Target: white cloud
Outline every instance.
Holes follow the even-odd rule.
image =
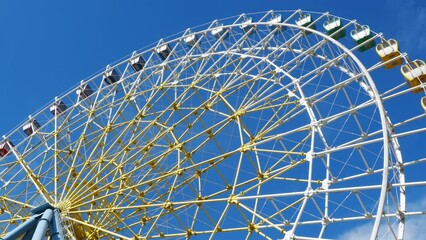
[[[426,233],[425,229],[426,223],[426,215],[422,215],[418,216],[407,216],[406,220],[404,240],[409,240],[426,239]],[[363,239],[368,239],[372,230],[373,226],[373,221],[368,223],[362,224],[350,229],[339,237],[338,239],[352,240]],[[417,201],[413,202],[407,204],[408,210],[417,211],[426,211],[426,196],[421,199]],[[393,239],[393,235],[390,233],[384,235],[383,232],[379,232],[380,239]]]
[[[367,233],[371,233],[371,231],[373,224],[364,224],[351,229],[339,237],[338,239],[353,240],[365,239],[369,237]]]

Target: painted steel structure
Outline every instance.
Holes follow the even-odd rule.
[[[0,145],[1,216],[0,223],[3,239],[11,239],[23,235],[41,239],[50,234],[51,239],[122,239],[181,238],[210,239],[222,237],[247,238],[321,239],[336,238],[345,229],[371,223],[371,239],[386,238],[403,239],[406,218],[423,214],[423,210],[407,211],[406,188],[426,185],[422,180],[405,182],[406,167],[426,162],[426,153],[421,151],[410,154],[404,162],[402,153],[416,142],[425,140],[424,111],[419,103],[412,115],[399,116],[400,107],[388,102],[413,100],[413,92],[425,92],[424,78],[405,54],[399,51],[396,40],[389,41],[365,25],[329,14],[297,11],[272,11],[219,20],[186,31],[133,54],[124,60],[107,66],[105,70],[85,80],[5,136]],[[402,75],[394,68],[401,64],[405,74],[420,73],[411,79],[418,82],[407,87]],[[402,81],[384,83],[373,75],[386,71]],[[377,44],[378,57],[371,48]]]

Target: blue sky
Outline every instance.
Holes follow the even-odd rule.
[[[81,80],[137,49],[192,26],[196,26],[213,20],[246,13],[271,10],[303,9],[321,12],[327,11],[333,14],[351,19],[356,19],[361,23],[370,25],[376,31],[400,40],[402,50],[408,52],[412,59],[419,58],[425,55],[426,43],[419,39],[426,39],[424,31],[426,24],[426,2],[410,0],[406,1],[394,0],[373,1],[369,0],[352,1],[330,0],[292,0],[254,0],[162,1],[131,0],[121,1],[114,0],[76,1],[59,1],[55,0],[31,1],[16,0],[12,1],[0,0],[0,65],[1,77],[0,100],[1,104],[0,121],[0,134],[4,134],[49,102],[56,96],[68,90]]]

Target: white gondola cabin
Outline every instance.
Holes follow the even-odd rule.
[[[314,30],[316,30],[317,29],[315,24],[313,24],[313,20],[310,14],[308,13],[301,13],[298,19],[296,20],[295,21],[296,25],[304,27],[308,27]],[[304,33],[306,34],[310,34],[312,32],[308,31]]]
[[[119,81],[120,77],[116,70],[113,68],[108,68],[104,73],[104,79],[105,83],[109,84],[110,85],[118,81]]]
[[[359,51],[363,52],[375,46],[375,44],[374,40],[371,40],[372,36],[369,26],[365,25],[361,26],[357,24],[356,28],[351,31],[351,36],[352,38],[355,42],[358,47],[360,44]]]
[[[67,108],[64,102],[60,100],[58,101],[56,101],[50,108],[51,113],[54,115],[59,115],[66,111]]]
[[[141,55],[130,59],[130,64],[134,71],[137,72],[143,69],[145,65],[146,62],[144,58]]]
[[[27,136],[30,136],[35,132],[41,127],[39,123],[34,119],[31,119],[30,121],[26,123],[23,127],[23,131],[25,132]]]
[[[222,38],[224,39],[227,38],[229,34],[228,33],[227,29],[225,29],[225,28],[221,26],[222,27],[218,27],[212,30],[211,33],[214,37],[219,38],[223,37]]]
[[[390,40],[385,40],[381,43],[376,46],[376,51],[380,58],[381,58],[382,62],[386,62],[390,60],[391,59],[398,57],[400,54],[399,50],[398,43],[397,41],[393,39],[388,39]],[[402,59],[398,58],[384,65],[385,69],[389,69],[402,64]]]
[[[5,140],[0,143],[0,157],[3,157],[8,155],[12,152],[11,149],[14,145],[9,140]]]
[[[167,44],[163,44],[165,45],[162,45],[156,48],[156,51],[159,56],[163,61],[166,60],[171,53],[172,50],[171,49],[169,45]]]
[[[412,88],[419,86],[421,83],[425,83],[426,81],[426,66],[424,61],[420,60],[415,60],[406,64],[401,67],[401,72],[406,80],[409,86]],[[414,93],[418,93],[422,91],[422,88],[419,88],[412,91]]]
[[[191,34],[185,37],[184,38],[184,42],[185,42],[187,46],[191,47],[196,46],[194,45],[198,42],[199,38],[198,35],[194,34]]]
[[[251,18],[246,18],[241,24],[240,29],[245,33],[251,32],[248,34],[253,34],[254,32],[255,31],[250,31],[255,27],[252,23],[252,18],[250,17]]]
[[[341,23],[341,19],[338,17],[329,17],[328,20],[323,23],[323,26],[326,31],[327,34],[333,38],[337,40],[343,38],[345,35],[346,37],[346,32]]]
[[[88,84],[85,84],[81,85],[76,91],[77,96],[78,94],[79,100],[83,100],[87,98],[91,95],[93,94],[93,90],[91,88]]]

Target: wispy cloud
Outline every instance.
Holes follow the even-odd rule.
[[[426,239],[426,231],[424,231],[426,224],[426,216],[423,215],[419,216],[411,216],[406,218],[406,222],[404,234],[404,239],[409,240]],[[348,230],[348,231],[339,237],[338,239],[352,240],[363,239],[367,239],[367,233],[371,233],[373,226],[373,222],[369,223],[360,225]],[[417,210],[417,211],[426,209],[426,196],[421,199],[417,201],[413,202],[409,202],[408,207],[408,211],[412,207],[412,211]],[[384,234],[382,231],[379,235],[384,237],[382,239],[393,239],[391,233]],[[394,229],[398,228],[396,225]]]

